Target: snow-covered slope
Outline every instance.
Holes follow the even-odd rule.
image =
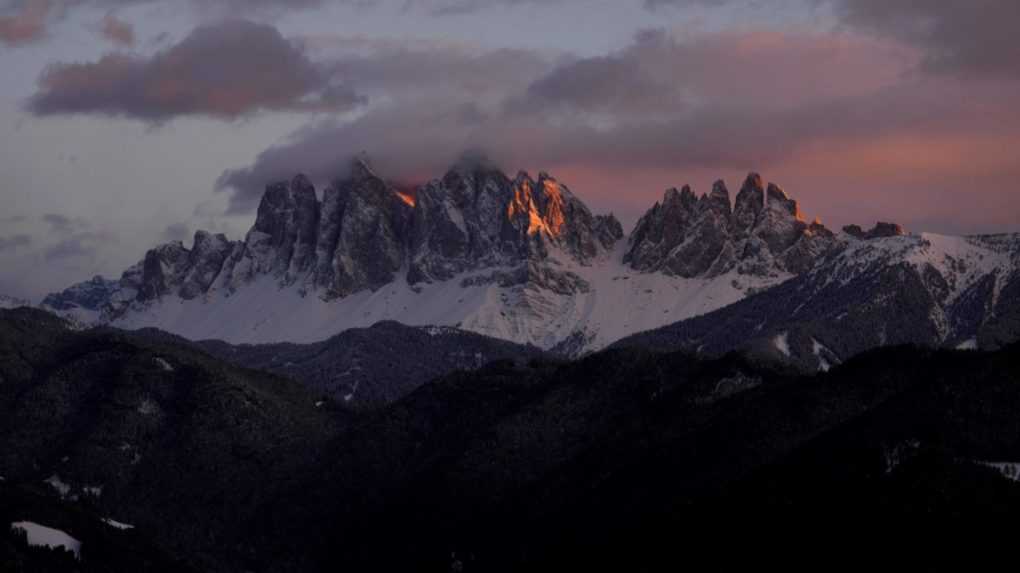
[[[599,349],[624,336],[702,314],[741,300],[749,290],[768,287],[786,279],[788,275],[761,278],[741,275],[733,272],[710,278],[689,279],[658,273],[639,273],[622,263],[623,246],[592,265],[565,264],[558,269],[574,273],[589,285],[583,292],[556,293],[532,283],[508,284],[491,280],[493,274],[512,273],[514,269],[496,268],[459,275],[450,280],[413,286],[401,279],[375,291],[364,290],[341,299],[326,301],[295,286],[281,287],[273,277],[260,277],[235,292],[218,291],[201,298],[187,300],[169,296],[137,307],[111,322],[121,328],[155,327],[193,339],[220,339],[236,343],[315,342],[350,328],[369,326],[387,319],[410,325],[454,326],[477,333],[549,349],[578,332],[583,333],[585,350]]]
[[[906,344],[965,349],[995,349],[1020,339],[1020,234],[990,236],[954,237],[925,233],[921,235],[857,237],[848,233],[845,249],[795,279],[719,311],[628,338],[618,344],[719,353],[744,348],[811,370],[823,370],[862,351],[879,346]]]

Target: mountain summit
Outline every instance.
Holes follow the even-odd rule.
[[[444,175],[414,189],[401,188],[378,175],[367,160],[358,157],[345,177],[326,186],[319,201],[314,185],[303,175],[267,186],[253,226],[242,242],[199,230],[190,249],[178,242],[157,246],[116,282],[97,278],[47,298],[45,307],[85,322],[103,322],[127,328],[154,326],[194,339],[219,338],[232,342],[314,342],[351,328],[392,320],[411,325],[451,326],[573,355],[601,348],[625,336],[710,312],[809,272],[828,261],[852,253],[874,251],[868,244],[895,240],[905,234],[897,224],[881,223],[867,233],[854,225],[838,233],[804,219],[797,204],[783,189],[751,172],[732,203],[725,182],[717,181],[709,193],[698,196],[688,187],[670,190],[642,217],[628,238],[614,215],[595,215],[568,187],[547,173],[507,175],[484,161],[462,161]],[[932,266],[968,276],[1014,273],[1014,267],[964,269],[971,261]],[[907,254],[901,253],[882,264],[899,264]]]

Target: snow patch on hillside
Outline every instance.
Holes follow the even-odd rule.
[[[70,485],[62,481],[58,475],[54,474],[45,480],[44,482],[52,487],[55,491],[59,493],[61,497],[66,497],[70,493],[71,487]]]
[[[116,529],[123,530],[127,530],[134,529],[133,525],[122,523],[109,518],[105,518],[101,520],[106,524]]]
[[[81,542],[68,534],[64,531],[44,526],[30,521],[20,521],[11,523],[12,529],[24,531],[27,536],[27,541],[30,546],[39,546],[53,548],[62,548],[72,552],[76,558],[80,556]]]
[[[976,338],[972,338],[963,342],[956,346],[956,349],[961,350],[977,350],[979,347],[978,342]]]
[[[173,372],[174,370],[173,366],[165,359],[157,356],[154,360],[159,367],[165,371],[169,372]]]
[[[585,266],[565,259],[551,263],[557,271],[574,273],[590,285],[589,291],[561,295],[531,284],[503,287],[491,281],[470,281],[492,274],[493,269],[464,274],[447,281],[410,287],[402,278],[374,292],[363,291],[329,303],[296,287],[281,288],[276,278],[263,276],[232,293],[220,290],[190,301],[170,296],[131,311],[111,325],[127,329],[154,327],[192,339],[218,339],[233,343],[316,342],[348,329],[369,327],[378,322],[391,320],[412,326],[436,326],[455,327],[489,336],[550,349],[579,330],[592,338],[585,350],[598,350],[626,336],[710,312],[743,299],[749,290],[766,288],[788,279],[787,275],[762,278],[730,273],[709,279],[687,279],[656,273],[639,273],[621,262],[626,245],[622,245],[595,265]]]
[[[788,332],[783,332],[773,337],[773,343],[777,350],[787,357],[791,356],[791,352],[789,344],[789,337]]]
[[[1005,478],[1015,482],[1020,482],[1020,463],[1010,462],[995,462],[979,461],[978,464],[998,470]]]
[[[816,339],[812,338],[812,350],[814,355],[818,358],[820,371],[825,372],[829,371],[832,367],[832,365],[827,358],[827,356],[832,354],[831,350],[830,350],[822,344]]]

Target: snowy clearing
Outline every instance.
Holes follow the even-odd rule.
[[[133,525],[122,523],[109,518],[105,518],[101,520],[106,524],[116,529],[123,530],[127,530],[134,529]]]
[[[24,531],[27,535],[28,543],[31,546],[40,546],[54,548],[63,548],[74,553],[76,558],[80,556],[81,543],[63,531],[45,526],[33,522],[23,521],[11,523],[11,528]]]
[[[782,332],[773,338],[773,343],[777,350],[787,357],[791,356],[791,353],[789,345],[789,337],[788,332]]]

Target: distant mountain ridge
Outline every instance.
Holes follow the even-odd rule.
[[[30,302],[26,300],[14,297],[8,295],[0,294],[0,309],[11,309],[26,306],[31,306]]]
[[[472,371],[497,361],[521,364],[545,357],[545,353],[534,347],[520,345],[452,328],[438,327],[410,327],[394,322],[381,322],[369,328],[349,330],[319,343],[304,344],[282,343],[259,345],[233,345],[220,341],[199,341],[197,346],[230,364],[267,371],[297,379],[311,389],[349,409],[367,410],[381,407],[396,401],[432,380],[456,371]]]
[[[924,234],[859,241],[815,268],[783,284],[711,313],[625,338],[615,345],[670,350],[684,349],[717,355],[733,350],[743,350],[787,362],[807,371],[825,370],[870,348],[903,344],[966,349],[997,349],[1020,339],[1020,235],[958,237]]]
[[[837,232],[803,218],[798,205],[780,187],[751,172],[733,202],[722,180],[700,198],[688,187],[672,189],[642,217],[629,237],[613,215],[594,215],[568,187],[544,172],[536,179],[523,172],[512,178],[484,162],[460,162],[440,178],[414,189],[401,188],[380,177],[362,157],[353,162],[349,176],[326,187],[320,201],[312,184],[303,176],[267,186],[254,225],[243,242],[198,230],[191,249],[176,241],[155,248],[114,282],[99,277],[47,298],[43,307],[88,322],[128,328],[155,327],[193,339],[220,339],[234,343],[318,342],[344,331],[390,320],[413,326],[448,326],[575,356],[604,347],[624,337],[705,314],[820,268],[828,261],[900,241],[906,231],[893,223],[880,223],[868,232],[854,225]],[[882,264],[898,265],[901,253],[883,259]],[[1010,274],[1017,268],[1014,261],[995,272]]]

